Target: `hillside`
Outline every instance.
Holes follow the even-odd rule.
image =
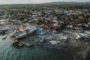
[[[90,8],[90,2],[53,2],[51,3],[38,4],[2,4],[1,3],[0,8],[25,8],[38,7],[56,7],[57,6],[58,7],[65,8],[69,7],[74,8],[72,7],[83,8]]]

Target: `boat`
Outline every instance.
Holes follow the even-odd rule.
[[[79,39],[79,40],[90,41],[90,35],[88,34],[80,34],[81,36]]]
[[[7,39],[7,35],[6,35],[2,37],[2,40],[6,40]]]
[[[35,30],[36,34],[40,35],[45,34],[45,32],[43,28],[38,28]]]
[[[76,37],[76,39],[80,40],[89,41],[90,41],[90,34],[84,33],[78,33]]]
[[[12,33],[11,32],[11,37],[14,37],[16,39],[20,39],[26,37],[28,35],[33,33],[36,29],[36,27],[31,25],[30,24],[28,31],[29,32],[22,32],[20,31],[16,32],[16,31]]]
[[[0,27],[0,34],[3,34],[8,31],[9,27],[7,26],[5,27]]]
[[[18,42],[14,42],[12,45],[15,47],[23,47],[25,45],[22,43]]]
[[[22,44],[27,47],[32,47],[32,44],[24,41],[21,41]]]

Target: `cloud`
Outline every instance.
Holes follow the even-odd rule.
[[[41,3],[52,2],[56,2],[60,1],[67,2],[73,1],[74,2],[90,2],[90,0],[0,0],[0,4],[26,4],[35,3],[33,4],[37,3]]]
[[[26,4],[27,2],[28,4],[30,0],[0,0],[0,4],[20,4],[18,3],[22,4],[20,3],[24,4],[25,3]]]
[[[43,3],[50,2],[50,0],[32,0],[29,2],[34,3]]]

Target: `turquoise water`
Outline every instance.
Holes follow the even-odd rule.
[[[34,47],[30,48],[24,47],[20,48],[16,48],[12,46],[12,41],[10,39],[2,40],[2,36],[0,36],[0,60],[67,60],[67,58],[70,60],[71,60],[71,56],[67,55],[69,54],[64,54],[63,52],[56,50],[50,49],[46,49],[39,47]]]

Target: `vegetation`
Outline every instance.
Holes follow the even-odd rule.
[[[0,5],[0,8],[28,8],[26,9],[31,8],[35,8],[38,7],[36,8],[49,7],[53,7],[54,9],[54,7],[67,8],[90,8],[90,2],[51,2],[53,3],[49,3],[39,4],[6,4]]]

